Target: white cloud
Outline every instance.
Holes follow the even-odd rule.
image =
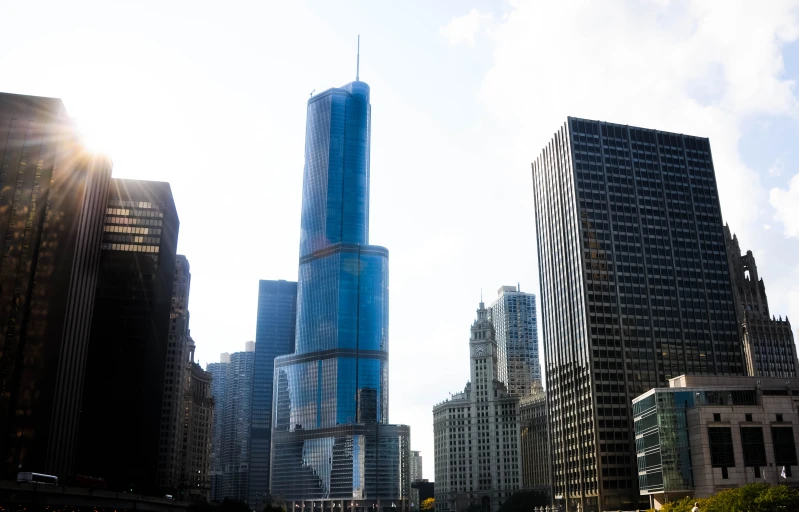
[[[791,179],[787,190],[776,188],[770,189],[769,200],[776,212],[774,218],[783,223],[785,237],[799,237],[799,172]]]
[[[777,158],[768,169],[768,174],[771,176],[777,177],[781,176],[784,170],[784,163],[781,158]]]
[[[442,36],[446,37],[451,45],[456,45],[464,43],[472,47],[476,47],[476,36],[480,30],[483,23],[491,19],[491,14],[483,13],[475,8],[465,15],[453,18],[447,25],[441,27],[440,32]]]
[[[585,2],[513,2],[506,20],[493,29],[496,42],[493,65],[484,80],[481,98],[491,113],[515,136],[515,156],[520,165],[528,165],[569,115],[598,119],[710,137],[724,217],[740,233],[747,235],[762,226],[751,212],[765,211],[767,196],[756,172],[743,162],[738,146],[745,122],[760,116],[793,115],[798,111],[793,82],[784,78],[782,46],[798,38],[797,1],[767,2],[689,2],[685,3]],[[737,208],[742,200],[751,207]]]

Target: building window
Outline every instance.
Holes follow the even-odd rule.
[[[713,416],[713,421],[716,422],[720,422],[721,420],[721,415],[718,413],[714,413]]]
[[[783,414],[776,414],[776,421],[778,422],[782,422],[783,420]]]
[[[797,465],[797,457],[793,431],[793,427],[772,427],[771,430],[776,466],[786,466]]]
[[[728,479],[728,468],[726,467],[722,467],[721,470],[722,475],[722,479]]]
[[[735,465],[732,439],[731,432],[731,428],[727,427],[725,428],[713,427],[708,429],[709,440],[711,455],[711,462],[713,467],[734,467]]]
[[[741,427],[741,440],[745,467],[757,467],[759,473],[759,466],[765,466],[767,462],[763,437],[762,427]]]
[[[753,417],[752,414],[745,414],[745,421],[747,422],[751,422],[753,421]]]

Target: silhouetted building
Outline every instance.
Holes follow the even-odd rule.
[[[371,117],[368,84],[357,81],[315,95],[308,101],[302,205],[295,352],[275,358],[271,471],[271,494],[285,501],[288,509],[351,507],[407,510],[410,502],[409,461],[409,427],[388,424],[388,249],[369,245],[369,206]]]
[[[189,313],[188,306],[191,276],[189,263],[185,255],[177,255],[173,281],[168,344],[166,358],[165,381],[161,414],[161,424],[159,450],[159,485],[174,494],[182,479],[182,463],[180,459],[184,435],[184,396],[187,391],[190,363],[189,354],[193,349],[193,344],[189,338]]]
[[[0,471],[0,479],[13,479],[18,471],[42,472],[65,478],[73,473],[78,427],[100,252],[105,205],[111,179],[111,161],[85,151],[60,99],[0,93],[0,336],[4,343],[0,356]]]
[[[783,377],[792,378],[797,377],[797,354],[792,329],[787,317],[783,320],[770,315],[764,282],[759,276],[755,259],[751,250],[743,256],[737,237],[732,235],[727,224],[724,229],[729,260],[732,271],[733,288],[741,329],[747,375],[758,377]]]
[[[501,365],[495,331],[483,302],[480,302],[469,340],[471,378],[463,391],[436,405],[433,409],[436,510],[442,511],[459,512],[473,505],[482,507],[483,512],[497,512],[521,486],[519,414],[519,398],[509,394],[505,385],[499,378]]]
[[[518,286],[504,286],[499,289],[497,298],[489,307],[489,316],[496,333],[500,374],[498,379],[505,383],[511,395],[521,397],[530,394],[533,388],[541,385],[541,375],[538,346],[537,325],[536,298],[534,294],[522,292]]]
[[[683,374],[743,375],[744,368],[710,145],[708,139],[570,117],[532,165],[544,339],[554,494],[562,496],[567,511],[586,511],[646,508],[649,504],[639,496],[631,399],[649,389],[666,385],[668,379]]]
[[[293,353],[295,344],[297,289],[297,282],[261,280],[259,284],[258,312],[256,329],[255,362],[253,381],[252,415],[249,469],[250,473],[249,494],[249,504],[255,510],[263,510],[269,491],[269,478],[272,416],[272,397],[274,382],[274,361],[277,356]]]
[[[181,385],[171,367],[169,376],[165,378],[179,223],[169,183],[113,179],[106,209],[101,256],[80,422],[80,437],[77,466],[79,473],[105,479],[110,488],[147,494],[159,492],[158,477],[159,445],[163,395]]]
[[[255,344],[251,341],[245,343],[245,351],[231,354],[227,363],[218,363],[219,366],[209,365],[208,370],[216,381],[216,374],[224,372],[220,384],[224,384],[224,390],[220,392],[218,386],[212,386],[212,392],[220,393],[213,396],[216,414],[221,417],[214,424],[213,441],[219,444],[212,449],[211,500],[221,502],[226,498],[245,502],[248,501],[251,410],[255,353]]]
[[[180,497],[190,502],[205,502],[209,500],[211,488],[210,467],[211,443],[211,434],[214,417],[214,401],[211,394],[212,373],[203,370],[194,360],[194,351],[191,347],[189,358],[187,377],[187,389],[183,396],[182,441],[179,455],[181,476],[179,481]]]

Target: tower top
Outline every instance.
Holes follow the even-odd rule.
[[[360,35],[358,35],[357,51],[356,62],[356,81],[359,81],[359,57],[360,51],[359,53],[360,41]]]

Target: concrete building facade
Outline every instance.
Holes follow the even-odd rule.
[[[522,488],[526,490],[535,490],[549,492],[551,485],[550,471],[551,459],[549,448],[549,439],[547,405],[545,392],[540,387],[532,393],[520,399],[519,407],[520,421],[520,451],[522,474]]]
[[[499,380],[500,368],[497,342],[493,325],[489,319],[484,303],[480,302],[476,321],[472,324],[469,342],[471,378],[463,391],[436,405],[433,410],[435,458],[435,493],[437,510],[459,512],[471,505],[482,506],[485,512],[496,512],[522,484],[521,475],[519,417],[519,399],[509,394],[504,383]]]
[[[787,317],[783,319],[770,315],[764,281],[759,276],[754,256],[751,250],[742,255],[737,235],[732,235],[728,225],[724,225],[724,231],[733,284],[733,290],[738,311],[747,375],[754,376],[795,378],[799,367],[792,329]]]
[[[211,483],[210,473],[211,433],[213,425],[215,404],[211,392],[213,377],[211,373],[203,370],[200,365],[193,361],[193,349],[188,366],[187,389],[183,396],[182,435],[180,451],[180,478],[179,482],[180,496],[183,500],[194,502],[206,502],[210,499]]]
[[[799,397],[799,379],[683,375],[669,380],[669,388],[655,388],[634,399],[635,437],[640,493],[650,500],[650,506],[659,509],[664,503],[688,496],[699,498],[710,496],[722,490],[756,482],[799,486],[799,470],[796,447]]]
[[[173,281],[168,344],[166,358],[165,378],[167,383],[164,387],[162,400],[158,471],[160,486],[166,489],[177,490],[181,477],[181,447],[183,442],[184,410],[184,396],[186,391],[190,365],[189,352],[193,344],[189,339],[189,313],[188,306],[191,276],[188,259],[183,255],[176,255]]]

